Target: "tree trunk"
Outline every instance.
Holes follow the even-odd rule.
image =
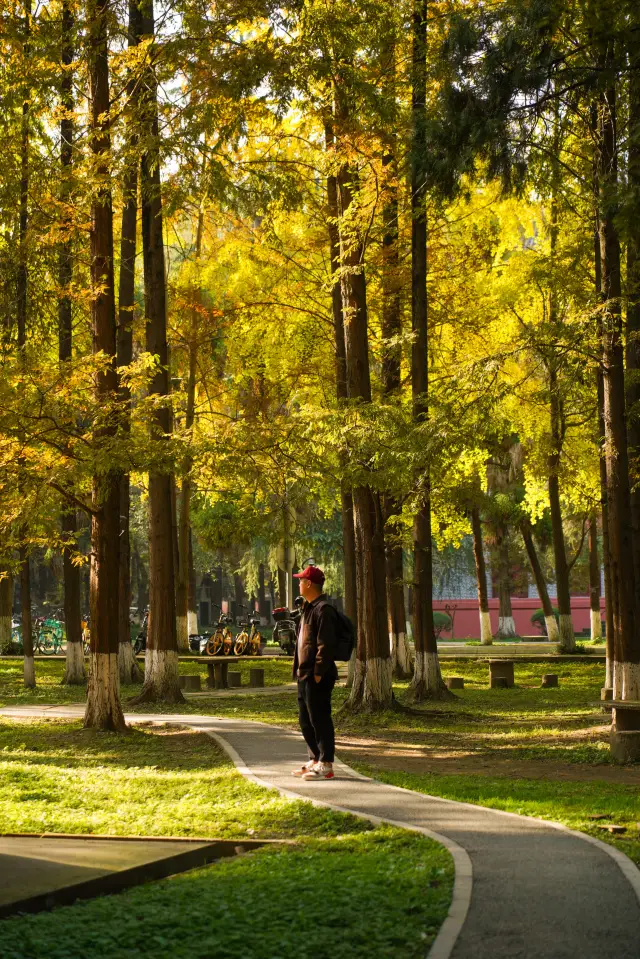
[[[137,171],[138,139],[136,128],[139,99],[140,79],[131,67],[127,85],[128,115],[126,132],[128,152],[123,185],[123,205],[121,229],[117,346],[118,367],[125,367],[131,365],[133,354],[133,334],[132,329],[135,300],[135,271],[138,199],[138,175]],[[125,685],[142,682],[143,676],[134,655],[131,640],[130,612],[132,592],[131,587],[130,507],[130,476],[126,474],[121,477],[120,502],[120,544],[119,579],[118,658],[120,682]],[[129,52],[139,44],[142,33],[142,20],[138,4],[130,1],[129,6],[128,40]],[[131,396],[128,386],[121,382],[120,391],[122,403],[122,428],[127,435],[130,431],[130,418]]]
[[[191,528],[190,515],[192,492],[192,459],[190,455],[186,460],[182,480],[182,493],[178,535],[179,553],[178,558],[177,613],[178,647],[182,650],[189,651],[189,588],[190,566],[190,536]],[[188,435],[193,428],[195,415],[196,377],[197,369],[199,309],[202,301],[202,293],[198,277],[198,289],[193,291],[194,301],[191,311],[188,345],[188,366],[185,429]],[[204,210],[201,202],[198,215],[196,233],[195,265],[197,272],[200,268],[200,262],[204,224]],[[203,164],[202,178],[204,182],[205,169]]]
[[[595,514],[590,517],[589,526],[589,578],[590,610],[591,641],[599,641],[602,637],[602,628],[600,606],[601,587],[600,582],[600,566],[598,552],[597,518]]]
[[[517,634],[511,604],[511,576],[509,552],[505,529],[500,529],[496,538],[498,565],[499,613],[498,638],[515,638]]]
[[[546,583],[535,547],[530,522],[525,517],[521,522],[520,527],[525,547],[532,571],[544,615],[548,640],[559,643],[559,631]]]
[[[0,650],[10,643],[12,638],[13,583],[13,578],[9,569],[4,563],[0,567]]]
[[[73,563],[73,548],[70,544],[75,543],[77,530],[77,518],[75,510],[69,510],[62,515],[62,528],[68,543],[63,549],[64,601],[64,612],[66,643],[66,652],[65,671],[62,683],[69,685],[85,685],[87,680],[84,659],[81,607],[81,586],[80,567]]]
[[[388,708],[392,702],[392,662],[389,649],[386,604],[385,560],[383,518],[378,498],[366,484],[352,490],[356,565],[357,624],[356,660],[349,704],[352,709],[364,708],[374,710]],[[345,217],[353,213],[354,196],[357,190],[357,171],[344,165],[338,175],[342,312],[345,334],[346,380],[349,399],[371,402],[368,344],[368,322],[363,242],[358,227],[347,227]]]
[[[189,530],[189,582],[188,605],[188,623],[189,635],[199,635],[196,573],[194,562],[193,547],[193,536],[191,528]]]
[[[603,355],[604,411],[611,590],[613,606],[614,634],[613,689],[615,699],[640,700],[640,634],[635,628],[636,616],[634,561],[626,424],[621,305],[620,243],[616,225],[617,205],[617,156],[615,55],[613,39],[605,33],[611,26],[603,24],[604,37],[599,40],[599,67],[604,78],[611,78],[600,92],[598,112],[598,137],[599,232],[601,275],[601,299],[603,319]]]
[[[483,545],[480,512],[479,507],[473,507],[470,512],[473,540],[475,564],[476,570],[480,626],[480,636],[482,645],[491,645],[493,640],[488,600],[488,595],[486,575],[486,568]]]
[[[61,527],[67,543],[63,549],[64,612],[66,644],[65,671],[62,682],[68,685],[82,685],[86,684],[81,618],[81,568],[72,562],[72,551],[76,546],[77,520],[75,509],[68,509],[61,517]],[[63,113],[60,123],[61,150],[60,154],[61,180],[60,198],[63,208],[69,208],[72,201],[73,149],[74,128],[73,119],[73,75],[70,70],[74,54],[73,38],[74,30],[74,17],[68,0],[62,0],[62,63],[65,68],[62,76],[60,94]],[[71,236],[71,219],[69,214],[65,214],[67,235],[60,244],[58,255],[58,277],[61,294],[58,304],[59,360],[62,367],[72,359],[73,319],[70,291],[73,275],[73,242]]]
[[[382,380],[385,397],[390,400],[399,398],[401,386],[401,347],[402,321],[400,295],[398,235],[398,202],[396,148],[396,138],[392,135],[383,158],[384,179],[383,186],[382,295]],[[390,646],[394,676],[399,679],[409,679],[413,671],[411,652],[408,640],[404,600],[403,555],[402,546],[396,542],[387,542],[386,553],[387,602]],[[391,516],[401,514],[402,505],[391,497],[386,497],[384,503],[386,524]],[[394,51],[390,49],[387,71],[395,88],[395,60]]]
[[[18,263],[16,283],[16,293],[19,361],[22,366],[26,363],[26,334],[28,290],[28,264],[27,260],[29,175],[30,111],[30,89],[25,91],[22,109],[20,158],[21,173],[20,180]],[[19,552],[21,562],[20,567],[20,578],[22,602],[22,634],[24,658],[24,684],[26,688],[36,688],[31,615],[31,593],[29,560],[26,546],[21,545]],[[23,49],[24,57],[28,59],[30,52],[31,14],[31,0],[26,0]],[[26,537],[26,525],[20,529],[20,538],[23,542]],[[21,477],[18,484],[23,485]]]
[[[428,364],[429,360],[427,308],[427,239],[426,180],[423,170],[424,164],[426,109],[427,0],[414,0],[412,19],[412,113],[413,121],[411,167],[412,249],[412,329],[413,335],[411,363],[412,397],[414,422],[419,426],[428,421]],[[430,480],[428,474],[417,478],[421,503],[414,520],[413,532],[414,573],[412,626],[415,649],[414,675],[408,691],[414,700],[453,698],[441,676],[433,619],[432,593],[433,588]]]
[[[559,650],[565,653],[575,650],[575,639],[571,616],[569,576],[560,500],[559,481],[558,473],[563,442],[562,438],[563,430],[561,423],[562,419],[561,402],[558,394],[557,373],[552,365],[550,373],[551,431],[551,451],[548,458],[548,467],[549,471],[548,486],[554,554],[559,622]]]
[[[118,395],[118,380],[116,368],[116,331],[113,262],[113,227],[109,161],[111,150],[108,116],[110,107],[107,28],[109,9],[108,0],[90,0],[87,9],[89,45],[90,117],[90,140],[97,178],[91,213],[91,269],[93,344],[95,352],[103,352],[111,360],[95,377],[95,399],[99,408],[113,407]],[[109,730],[124,730],[125,722],[120,703],[118,664],[118,604],[120,536],[120,476],[106,469],[103,474],[94,474],[92,492],[92,540],[90,593],[91,645],[88,695],[84,722],[87,727]],[[117,432],[117,424],[112,414],[108,423],[95,433],[96,444],[112,442]]]
[[[339,405],[347,399],[348,395],[346,361],[346,346],[340,275],[340,237],[338,225],[339,208],[338,197],[338,183],[335,174],[327,176],[328,224],[332,288],[332,309],[334,328],[336,385],[336,397]],[[341,495],[341,509],[344,579],[344,605],[345,613],[351,620],[357,632],[357,590],[353,498],[352,493],[347,484],[343,481]],[[335,151],[335,139],[332,122],[328,121],[325,124],[325,138],[327,151],[331,153]],[[351,689],[355,672],[356,652],[355,647],[348,665],[347,687]]]
[[[141,693],[133,702],[151,702],[178,703],[184,701],[178,679],[178,654],[176,625],[173,505],[172,477],[169,472],[160,472],[157,468],[149,474],[149,513],[150,517],[149,558],[150,597],[144,683]],[[141,159],[141,184],[143,255],[147,351],[158,358],[159,364],[150,387],[150,393],[158,398],[169,397],[168,351],[166,315],[166,291],[157,100],[157,83],[153,69],[145,71],[144,91],[141,95],[144,108],[145,150]],[[152,440],[160,449],[170,434],[171,418],[169,406],[165,403],[157,407],[151,429]],[[146,0],[141,7],[143,36],[154,42],[153,0]]]
[[[613,689],[614,634],[613,605],[611,576],[607,495],[606,445],[604,415],[604,378],[602,360],[597,365],[596,377],[598,418],[598,437],[600,448],[599,462],[601,503],[605,600],[606,654],[605,688]],[[598,172],[599,161],[596,154],[594,165],[594,191],[596,224],[594,234],[594,269],[596,293],[599,302],[602,288],[598,207],[599,203]],[[596,324],[598,339],[602,343],[603,335],[602,315],[599,309],[596,314]],[[594,109],[592,117],[592,132],[596,142],[598,129],[597,113]]]

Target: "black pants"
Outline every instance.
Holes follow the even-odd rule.
[[[333,764],[335,752],[335,735],[331,712],[331,696],[336,680],[334,674],[328,673],[317,683],[313,677],[298,681],[298,698],[300,727],[308,748],[309,758]]]

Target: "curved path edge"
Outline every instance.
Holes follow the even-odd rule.
[[[219,733],[205,727],[193,725],[192,727],[211,736],[229,756],[238,771],[247,779],[260,786],[277,790],[283,796],[298,800],[303,799],[315,805],[362,818],[376,825],[387,824],[421,834],[436,841],[445,847],[451,855],[454,863],[454,884],[451,904],[447,915],[428,953],[428,959],[449,959],[454,946],[468,914],[472,891],[472,862],[465,849],[453,840],[429,829],[404,822],[348,809],[330,802],[311,797],[303,796],[295,791],[278,786],[271,782],[255,775],[229,741]],[[335,765],[355,778],[366,779],[342,761],[337,761]],[[255,725],[269,725],[260,723]]]
[[[552,821],[425,794],[367,777],[336,759],[336,772],[345,774],[328,783],[292,783],[288,778],[304,747],[302,737],[292,729],[261,722],[203,715],[143,713],[126,715],[127,722],[178,723],[208,734],[223,748],[243,776],[260,786],[275,789],[282,795],[354,815],[375,823],[386,823],[431,837],[450,851],[456,868],[451,908],[429,952],[428,959],[573,959],[577,954],[590,959],[635,959],[640,955],[640,871],[622,851],[595,838]],[[83,707],[38,707],[0,708],[0,715],[19,717],[77,717]],[[329,801],[334,782],[341,786],[340,804]],[[348,779],[362,781],[363,793],[348,789]]]

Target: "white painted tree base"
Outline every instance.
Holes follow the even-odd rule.
[[[559,620],[558,625],[560,649],[565,652],[571,652],[575,650],[575,638],[571,615],[561,613],[558,618]]]
[[[482,645],[492,645],[493,639],[490,612],[481,610],[479,613],[480,625],[480,637]]]
[[[602,624],[600,610],[590,610],[590,637],[592,641],[598,641],[602,639]]]
[[[65,685],[85,685],[87,681],[87,677],[85,668],[83,642],[67,643],[65,661],[65,671],[62,683]]]
[[[152,650],[147,647],[145,657],[145,674],[143,687],[140,693],[132,702],[162,702],[170,704],[184,702],[184,698],[179,687],[178,674],[178,652],[173,650]]]
[[[119,676],[121,685],[130,685],[143,682],[143,674],[134,654],[131,641],[119,644],[118,658]]]
[[[560,637],[558,626],[555,616],[553,614],[549,616],[545,616],[545,621],[547,633],[547,637],[549,641],[559,643]]]
[[[392,705],[392,661],[390,657],[375,657],[367,660],[363,686],[362,703],[364,708],[374,710],[388,708]]]
[[[120,731],[124,730],[126,726],[120,702],[119,687],[118,653],[91,653],[90,660],[87,699],[84,721],[85,727],[103,730]]]
[[[640,701],[640,663],[622,662],[613,662],[613,700]]]
[[[198,616],[196,610],[188,610],[188,632],[189,636],[199,634],[198,623]]]
[[[408,688],[409,695],[418,701],[424,699],[453,698],[443,681],[440,669],[438,652],[420,652],[416,651],[413,678]]]
[[[499,617],[498,634],[498,638],[514,638],[517,636],[515,622],[513,616],[502,616]]]
[[[176,618],[177,640],[177,644],[179,653],[189,653],[188,624],[188,616],[178,615]]]
[[[393,675],[399,678],[405,679],[411,677],[413,670],[413,661],[407,635],[403,632],[395,634],[390,632],[390,644],[391,650]]]
[[[31,689],[36,688],[35,661],[33,656],[28,657],[24,655],[23,664],[23,668],[24,684],[25,688]]]
[[[346,685],[348,689],[353,689],[354,680],[356,673],[356,651],[354,647],[351,657],[348,663],[347,670],[347,683]]]

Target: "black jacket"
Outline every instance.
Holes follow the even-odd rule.
[[[337,669],[335,664],[337,615],[335,609],[327,602],[326,595],[322,594],[310,603],[305,603],[298,630],[293,667],[293,679],[306,679],[312,676],[322,677],[330,673],[337,675]]]

